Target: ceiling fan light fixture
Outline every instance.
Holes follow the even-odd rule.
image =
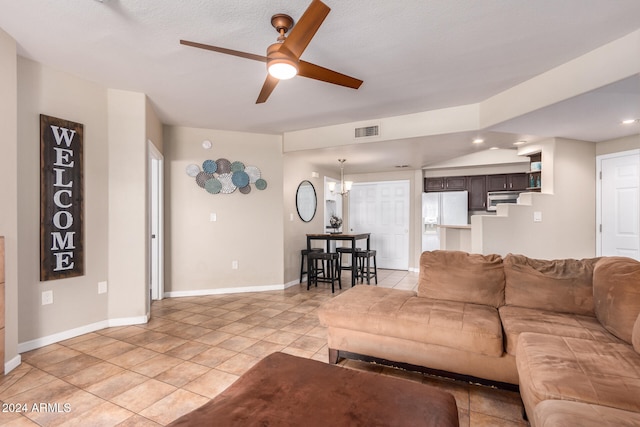
[[[269,61],[268,66],[268,71],[271,76],[280,80],[285,80],[290,79],[296,76],[298,72],[297,66],[291,61],[287,59],[275,59]]]

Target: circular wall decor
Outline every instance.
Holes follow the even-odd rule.
[[[267,181],[261,178],[255,182],[256,187],[258,190],[262,190],[266,189],[267,185]]]
[[[237,171],[232,173],[232,183],[238,187],[244,187],[248,185],[249,183],[249,176],[246,172],[242,171]]]
[[[216,172],[218,167],[216,162],[212,160],[205,160],[203,163],[203,170],[207,173],[208,173],[212,174]]]
[[[206,191],[212,194],[217,194],[221,191],[222,187],[222,183],[216,178],[209,178],[205,183],[204,187]]]
[[[220,174],[225,174],[231,172],[231,163],[228,159],[221,158],[216,161],[217,165],[217,172]]]
[[[198,165],[194,164],[189,164],[186,168],[186,172],[188,176],[192,177],[196,177],[200,171],[200,167]]]
[[[204,140],[202,143],[202,147],[205,149],[210,149],[212,146],[212,142],[209,140]]]

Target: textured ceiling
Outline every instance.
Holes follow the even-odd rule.
[[[271,14],[287,13],[297,21],[311,0],[103,0],[0,0],[0,27],[17,40],[20,55],[109,87],[146,93],[164,123],[205,128],[279,134],[283,132],[393,116],[479,102],[640,28],[640,0],[402,0],[325,0],[331,11],[301,59],[365,80],[358,91],[300,77],[281,82],[265,104],[254,104],[267,72],[263,63],[179,45],[180,38],[262,55],[278,35],[270,24]],[[532,116],[532,131],[547,133],[540,128],[544,115]]]

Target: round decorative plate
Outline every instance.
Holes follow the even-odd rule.
[[[220,174],[225,174],[231,172],[231,163],[228,159],[221,158],[216,161],[217,165],[217,172]]]
[[[211,160],[205,160],[203,163],[203,170],[207,173],[212,174],[216,172],[218,168],[217,164],[215,161]]]
[[[263,190],[267,187],[267,183],[266,180],[262,179],[258,179],[255,183],[257,189],[259,190]]]
[[[235,162],[231,163],[231,172],[243,171],[245,170],[245,166],[242,162],[238,161],[233,161]]]
[[[248,166],[245,168],[245,172],[249,175],[250,181],[251,183],[255,183],[261,176],[261,173],[259,169],[255,166]]]
[[[206,191],[212,194],[216,194],[220,192],[222,188],[222,184],[218,179],[214,178],[209,178],[205,183],[204,187]]]
[[[209,174],[204,172],[200,172],[196,177],[196,182],[200,187],[204,188],[205,182],[209,179],[215,177],[211,174]]]
[[[248,185],[249,183],[249,176],[246,172],[242,171],[237,171],[232,173],[232,181],[235,186],[240,187],[244,187]]]
[[[240,186],[239,191],[243,194],[249,194],[251,191],[251,186],[249,185],[245,185],[247,186],[241,187]]]
[[[186,172],[188,176],[192,177],[196,177],[200,171],[200,167],[198,165],[194,164],[189,164],[186,168]]]
[[[222,185],[221,192],[225,194],[229,194],[234,192],[237,188],[233,183],[232,180],[232,174],[228,173],[223,173],[225,174],[221,174],[217,177]]]

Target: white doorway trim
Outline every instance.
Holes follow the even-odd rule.
[[[163,174],[164,164],[164,159],[162,154],[156,147],[151,140],[148,140],[148,157],[149,223],[149,296],[148,308],[150,309],[151,300],[161,300],[164,296],[164,238],[163,231],[164,227],[163,208],[164,202],[163,198],[164,184]]]

